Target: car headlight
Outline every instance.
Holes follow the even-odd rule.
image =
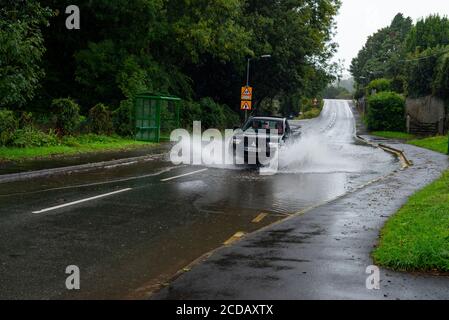
[[[277,148],[279,145],[279,143],[275,142],[269,142],[269,147],[272,148]]]
[[[237,145],[241,144],[243,141],[242,139],[234,138],[234,143]]]

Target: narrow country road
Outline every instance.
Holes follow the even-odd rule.
[[[302,131],[302,138],[281,152],[279,172],[272,176],[261,176],[256,170],[231,168],[227,169],[186,166],[173,166],[168,160],[154,159],[143,164],[114,167],[82,173],[0,184],[0,299],[109,298],[143,298],[166,282],[178,271],[207,252],[219,247],[236,232],[249,233],[305,209],[336,198],[364,184],[397,170],[399,165],[396,159],[380,150],[360,143],[355,138],[355,121],[347,101],[327,101],[320,117],[310,121],[292,121],[292,127]],[[70,265],[79,266],[81,273],[81,291],[68,291],[65,287],[65,268]]]

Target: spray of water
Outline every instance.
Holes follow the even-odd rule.
[[[343,145],[330,144],[324,137],[317,134],[307,134],[281,149],[279,156],[279,172],[284,173],[318,173],[341,172],[354,172],[360,170],[360,164],[347,157],[342,153]]]

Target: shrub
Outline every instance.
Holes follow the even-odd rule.
[[[405,76],[396,76],[398,77],[394,77],[391,81],[391,91],[401,94],[405,94],[407,85],[407,82]]]
[[[81,145],[78,140],[78,139],[72,136],[66,136],[62,138],[61,143],[66,146],[73,147],[80,147]]]
[[[306,98],[302,98],[301,101],[301,111],[304,113],[311,110],[314,107],[312,102],[311,99]]]
[[[79,105],[69,98],[65,98],[63,99],[56,99],[52,101],[52,109],[55,113],[57,118],[56,123],[56,127],[59,132],[64,135],[69,134],[73,134],[77,130],[80,120],[80,114],[79,116],[80,109]]]
[[[213,128],[217,128],[222,129],[225,127],[225,121],[226,121],[222,106],[216,103],[213,99],[209,98],[204,98],[200,100],[201,111],[202,113],[201,120],[203,129]]]
[[[367,95],[371,95],[373,91],[376,93],[378,93],[392,90],[391,85],[392,87],[392,81],[388,79],[382,78],[378,79],[376,79],[370,82],[366,89],[367,91]]]
[[[191,101],[184,101],[181,108],[181,126],[190,130],[192,127],[193,121],[202,121],[202,129],[216,128],[219,129],[231,129],[235,126],[239,125],[240,121],[239,115],[226,105],[217,103],[211,98],[202,98],[199,102]]]
[[[307,111],[301,115],[300,119],[311,119],[315,118],[319,116],[321,112],[321,109],[319,108],[313,108],[308,111]]]
[[[226,105],[222,105],[225,118],[225,123],[226,129],[233,129],[235,126],[239,126],[240,122],[240,118],[238,114],[232,110]]]
[[[113,125],[112,126],[111,114],[107,106],[100,103],[95,106],[89,110],[89,115],[88,119],[90,132],[97,134],[105,134],[107,135],[112,133]]]
[[[366,118],[367,125],[369,130],[382,131],[403,131],[405,128],[405,100],[403,96],[393,92],[383,92],[370,96],[368,99],[368,110]]]
[[[12,111],[4,109],[0,109],[0,146],[5,146],[11,143],[13,139],[15,130],[16,130],[18,126],[18,122],[14,115]]]
[[[120,107],[112,113],[112,118],[114,130],[118,135],[126,137],[132,136],[134,132],[134,126],[132,120],[132,114],[133,106],[131,100],[125,100],[120,103]]]
[[[55,132],[51,130],[47,133],[39,130],[31,126],[18,130],[15,132],[12,145],[16,147],[23,147],[21,148],[30,147],[35,147],[52,146],[59,145],[59,141],[57,136]]]
[[[181,108],[181,126],[184,128],[191,129],[193,124],[193,121],[200,121],[201,119],[201,107],[199,103],[194,101],[183,101]]]

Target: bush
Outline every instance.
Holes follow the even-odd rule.
[[[95,106],[89,110],[89,115],[88,119],[89,127],[90,132],[97,134],[107,134],[105,135],[111,134],[113,130],[113,126],[111,118],[111,114],[107,106],[100,103]]]
[[[382,92],[371,96],[368,99],[368,110],[366,118],[368,129],[375,131],[403,131],[405,128],[405,100],[403,96],[393,92]]]
[[[235,127],[240,125],[240,119],[239,115],[226,105],[222,105],[225,118],[226,119],[225,122],[226,129],[232,129]]]
[[[366,89],[367,90],[367,94],[368,96],[372,94],[372,92],[378,93],[392,90],[391,85],[392,85],[392,81],[388,79],[382,78],[378,79],[376,79],[370,82]]]
[[[200,100],[201,111],[202,117],[201,115],[202,127],[204,129],[213,128],[224,129],[226,120],[223,110],[222,106],[216,103],[213,99],[209,98],[204,98]]]
[[[397,76],[391,80],[391,91],[402,94],[406,92],[406,78],[403,76]]]
[[[52,146],[59,145],[59,141],[57,136],[55,132],[51,129],[47,134],[31,126],[22,129],[16,130],[14,136],[12,145],[16,147],[22,147],[20,148],[31,147],[37,147]]]
[[[300,119],[311,119],[315,118],[319,116],[321,112],[321,109],[319,108],[313,108],[308,111],[307,111],[301,115]]]
[[[112,113],[112,118],[114,130],[117,134],[124,137],[128,137],[134,135],[134,126],[132,120],[132,112],[133,108],[132,101],[128,100],[125,100],[120,103],[120,107]]]
[[[301,112],[306,113],[306,112],[311,110],[314,107],[312,102],[311,99],[306,98],[302,98],[301,101]]]
[[[211,98],[202,98],[199,102],[191,101],[184,101],[181,110],[181,124],[183,128],[191,129],[194,121],[202,121],[202,129],[216,128],[219,129],[230,129],[240,124],[240,120],[239,115],[226,105],[224,105],[217,103]]]
[[[68,135],[72,134],[77,130],[80,120],[80,114],[79,116],[80,109],[79,105],[69,98],[65,98],[63,99],[56,99],[52,101],[52,109],[55,113],[57,118],[56,123],[56,127],[59,132],[64,135]]]
[[[201,107],[199,103],[194,101],[184,101],[181,107],[181,126],[184,128],[191,129],[193,124],[193,121],[201,121]]]
[[[0,109],[0,146],[5,146],[11,143],[13,139],[15,130],[17,129],[18,125],[18,121],[15,117],[13,112],[9,110],[4,109]]]

